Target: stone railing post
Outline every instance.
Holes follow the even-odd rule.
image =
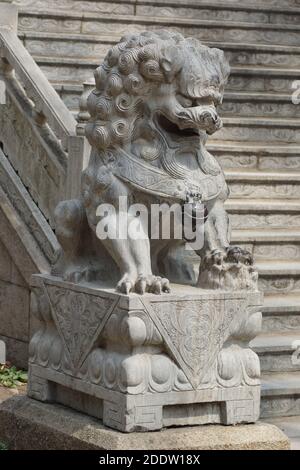
[[[6,0],[1,2],[0,3],[1,8],[0,23],[0,28],[4,28],[3,27],[11,29],[16,32],[17,32],[18,17],[18,10],[16,6],[17,5],[10,4],[10,1]]]

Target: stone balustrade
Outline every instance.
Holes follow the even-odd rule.
[[[52,212],[59,199],[64,196],[73,197],[78,194],[80,183],[80,175],[84,159],[86,143],[84,137],[76,135],[76,120],[69,111],[17,36],[17,6],[5,3],[0,5],[1,16],[0,25],[0,77],[5,86],[5,103],[1,113],[1,124],[0,139],[3,144],[4,151],[38,206],[52,226]],[[11,139],[12,131],[15,137]]]

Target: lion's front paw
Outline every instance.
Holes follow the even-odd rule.
[[[135,292],[139,294],[143,294],[147,292],[156,294],[160,294],[163,292],[170,293],[170,285],[168,279],[157,276],[152,275],[146,275],[140,274],[137,278],[129,273],[126,273],[119,282],[117,286],[117,291],[127,294],[131,292]]]
[[[199,287],[214,289],[219,289],[232,290],[239,289],[256,290],[257,288],[258,275],[253,263],[253,258],[251,253],[237,246],[231,246],[223,250],[215,250],[207,254],[201,263],[198,282]]]
[[[252,266],[253,264],[253,258],[252,254],[248,251],[243,249],[238,246],[229,246],[226,250],[226,259],[228,262],[237,263],[242,263],[248,266]]]

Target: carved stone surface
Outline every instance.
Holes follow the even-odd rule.
[[[15,170],[17,170],[24,185],[27,187],[32,198],[38,205],[46,218],[52,220],[54,209],[62,195],[65,182],[65,170],[59,161],[54,159],[48,142],[44,132],[43,140],[35,131],[30,120],[26,114],[27,109],[26,106],[20,108],[12,91],[7,94],[6,105],[2,106],[0,115],[1,137],[5,152],[8,156]],[[14,134],[14,139],[10,138]]]
[[[151,227],[143,228],[147,236],[144,240],[133,239],[127,230],[125,237],[110,235],[100,241],[96,236],[98,223],[105,219],[96,212],[101,204],[112,204],[115,211],[107,223],[112,227],[124,222],[124,214],[119,207],[119,196],[125,197],[129,206],[134,202],[143,203],[150,214],[153,204],[184,204],[190,200],[196,207],[203,202],[208,219],[197,230],[204,230],[203,242],[196,251],[202,260],[198,285],[205,288],[242,289],[256,290],[257,278],[251,254],[245,250],[230,246],[229,220],[223,204],[229,194],[223,173],[217,161],[205,148],[207,136],[219,130],[223,126],[215,107],[222,101],[223,90],[229,74],[229,66],[222,51],[204,46],[197,39],[185,38],[180,34],[164,31],[125,35],[119,43],[110,49],[103,63],[95,71],[96,88],[86,97],[82,97],[82,111],[87,107],[91,117],[84,129],[92,148],[89,164],[82,174],[82,190],[80,199],[61,202],[56,209],[56,232],[63,250],[52,272],[66,280],[75,281],[107,278],[106,265],[109,261],[112,266],[110,274],[120,292],[156,293],[169,292],[169,280],[180,283],[196,283],[195,274],[184,251],[186,238],[151,237],[153,230],[161,225],[159,217],[151,218]],[[219,276],[217,266],[222,260],[225,276]],[[181,211],[175,225],[181,223]],[[134,220],[127,209],[128,220]],[[213,283],[214,275],[219,279]]]
[[[300,416],[300,402],[299,395],[290,395],[284,396],[279,394],[274,396],[269,397],[267,396],[262,398],[261,403],[261,418],[268,418],[282,416]]]
[[[62,249],[50,276],[35,276],[32,297],[32,312],[40,323],[30,342],[29,395],[37,400],[58,402],[95,416],[111,427],[126,432],[156,430],[165,426],[213,423],[232,424],[257,421],[259,415],[260,369],[258,358],[248,344],[260,332],[262,295],[257,290],[257,276],[251,253],[244,248],[230,246],[229,220],[224,205],[228,192],[223,173],[216,160],[205,148],[207,136],[217,131],[222,124],[215,107],[221,102],[229,68],[222,52],[202,45],[195,39],[185,39],[180,34],[158,31],[154,33],[129,34],[108,52],[104,62],[95,72],[96,89],[82,99],[82,111],[87,107],[91,118],[84,128],[92,148],[89,163],[82,175],[82,192],[79,198],[60,203],[56,210],[56,232]],[[138,239],[132,237],[127,226],[124,236],[113,234],[100,240],[97,231],[98,223],[104,219],[98,215],[100,204],[110,203],[114,210],[107,223],[113,226],[133,219],[129,209],[132,202],[143,203],[151,215],[153,204],[178,203],[180,217],[175,218],[175,228],[181,223],[183,206],[187,201],[195,208],[204,203],[204,222],[197,228],[205,233],[196,254],[185,250],[186,237],[152,237],[153,230],[162,226],[160,217],[151,218],[151,228],[144,229],[146,237]],[[127,198],[125,211],[119,208],[120,196]],[[196,255],[201,257],[200,269],[194,267]]]
[[[93,12],[101,14],[110,14],[127,15],[134,14],[134,2],[130,0],[127,2],[122,3],[118,2],[111,2],[95,0],[88,1],[84,1],[84,3],[80,0],[51,0],[51,3],[47,0],[14,0],[15,4],[21,7],[33,8],[37,10],[45,11],[46,8],[49,7],[56,11],[59,10],[81,12],[85,13],[88,12]]]
[[[288,121],[295,123],[300,110],[291,100],[293,82],[299,79],[300,56],[299,49],[299,10],[299,0],[276,0],[258,1],[239,0],[228,2],[198,2],[166,0],[100,0],[17,0],[20,21],[19,36],[38,64],[54,82],[62,98],[71,110],[77,112],[82,82],[92,76],[94,68],[102,61],[107,51],[119,40],[118,31],[124,30],[129,22],[135,30],[140,28],[151,29],[167,26],[169,30],[192,33],[208,46],[221,48],[231,65],[231,73],[222,104],[218,108],[219,115],[224,117],[225,129],[219,135],[220,141],[208,140],[207,148],[224,168],[232,203],[227,209],[235,227],[231,241],[252,253],[259,269],[266,261],[270,262],[269,271],[260,273],[260,286],[269,294],[273,315],[265,318],[264,334],[283,330],[289,335],[300,328],[297,301],[299,294],[299,236],[298,171],[300,167],[299,146],[291,143],[297,133],[285,125]],[[8,156],[15,165],[17,159],[19,175],[23,178],[39,206],[51,220],[53,207],[58,199],[78,197],[78,191],[68,191],[68,196],[62,196],[60,191],[66,189],[65,176],[61,174],[59,185],[55,162],[50,158],[41,159],[40,185],[31,177],[33,168],[28,162],[37,162],[41,153],[39,141],[34,146],[34,154],[30,161],[30,145],[24,144],[25,159],[22,154],[22,146],[9,139],[14,126],[5,124],[5,140],[9,142],[13,154]],[[21,255],[20,244],[25,243],[26,237],[16,244],[7,223],[1,233],[12,246],[11,254],[27,280],[31,267],[25,255]],[[264,367],[286,367],[277,353],[277,344],[273,338],[269,359],[262,357]],[[79,179],[75,167],[69,172],[70,164],[74,163],[74,150],[69,152],[67,173],[75,187]],[[279,298],[286,307],[295,301],[294,314],[283,311],[276,314],[276,303]],[[11,200],[18,214],[25,213],[22,198]],[[243,177],[232,180],[226,168],[241,171]],[[293,393],[281,377],[277,380],[284,382],[281,393],[291,397]],[[18,129],[32,140],[32,129],[18,125]],[[292,170],[295,181],[285,180],[283,170]],[[32,217],[26,213],[26,223],[32,232]],[[8,117],[19,121],[21,116],[14,111]],[[289,267],[282,272],[281,264],[289,259]],[[100,35],[80,33],[91,28]],[[0,14],[0,23],[8,24],[7,19]],[[263,199],[264,205],[257,204],[257,198]],[[53,105],[53,96],[45,101]],[[36,191],[47,187],[47,193]],[[60,28],[70,34],[58,33]],[[198,267],[199,258],[193,264]],[[105,29],[111,33],[103,35]],[[28,82],[25,90],[28,96]],[[252,126],[255,120],[259,126]]]
[[[41,325],[31,339],[29,350],[29,396],[38,400],[62,403],[102,419],[104,424],[125,432],[161,429],[165,426],[213,423],[234,424],[244,422],[255,422],[259,415],[260,391],[260,369],[258,357],[249,347],[249,343],[259,332],[261,325],[261,294],[244,290],[233,292],[204,290],[195,287],[175,286],[171,294],[124,295],[92,284],[73,284],[48,276],[34,276],[31,314],[37,317]]]
[[[158,31],[164,28],[172,28],[173,32],[196,37],[202,41],[209,41],[213,38],[217,42],[236,42],[294,45],[299,45],[299,41],[297,25],[291,24],[273,24],[257,23],[254,29],[252,24],[241,22],[230,21],[226,23],[223,19],[213,21],[188,18],[182,19],[178,17],[140,17],[129,14],[128,18],[116,15],[111,15],[108,22],[105,14],[96,16],[92,13],[83,14],[79,11],[72,11],[72,19],[63,11],[46,12],[42,16],[38,10],[25,15],[21,12],[18,26],[20,31],[28,32],[33,31],[94,34],[105,35],[122,35],[130,33],[136,34],[145,31]]]

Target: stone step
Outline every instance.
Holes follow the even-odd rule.
[[[211,47],[218,47],[224,50],[225,54],[231,65],[253,65],[260,66],[294,68],[299,68],[300,64],[300,48],[295,46],[271,45],[266,45],[258,43],[248,44],[250,43],[237,43],[239,44],[219,42],[215,41],[216,42],[206,42],[204,43]]]
[[[44,11],[70,10],[85,13],[87,12],[92,13],[127,15],[134,15],[152,17],[176,17],[209,20],[240,21],[266,23],[276,23],[299,24],[300,10],[293,5],[289,5],[284,8],[281,4],[276,5],[266,2],[254,5],[252,4],[243,4],[239,2],[228,2],[222,1],[212,2],[192,0],[192,1],[187,0],[183,1],[179,4],[173,0],[130,0],[120,1],[116,0],[111,2],[107,0],[83,2],[79,0],[44,0],[35,1],[31,0],[15,0],[21,11],[26,13],[28,8],[33,8]]]
[[[19,36],[28,50],[33,55],[64,57],[81,57],[95,59],[99,60],[99,57],[104,57],[109,48],[118,42],[120,37],[112,34],[108,36],[102,35],[70,34],[42,32],[29,31],[31,32],[19,32]],[[300,47],[294,46],[274,45],[270,44],[266,45],[258,43],[250,44],[249,43],[221,42],[209,40],[202,42],[211,47],[219,47],[224,51],[231,65],[257,65],[273,67],[300,68]]]
[[[300,127],[300,119],[292,119],[275,117],[230,117],[223,117],[223,128],[218,131],[214,136],[214,140],[232,140],[246,142],[253,141],[270,142],[274,143],[279,142],[287,142],[296,143],[300,142],[300,135],[299,131]]]
[[[265,333],[258,336],[251,342],[251,346],[257,353],[260,359],[261,371],[264,372],[277,372],[300,371],[300,316],[298,316],[298,331],[296,328],[289,332],[271,333]]]
[[[296,118],[300,118],[300,105],[296,105],[292,102],[291,93],[287,94],[256,92],[225,92],[223,103],[219,107],[219,112],[222,117],[231,116],[254,117],[252,116],[267,117],[275,117],[279,116],[283,118],[287,118],[291,119]]]
[[[300,226],[300,200],[290,200],[274,199],[270,200],[254,199],[235,199],[231,198],[226,201],[225,206],[229,212],[232,225],[234,229],[260,229],[265,228],[272,229],[276,228],[280,229],[284,227],[299,228]]]
[[[135,15],[135,4],[142,3],[138,0],[63,0],[13,0],[13,3],[17,4],[20,12],[25,13],[30,9],[43,12],[70,11],[83,14],[86,13],[96,13],[104,15],[108,14],[111,15],[115,14],[122,15]],[[276,11],[280,9],[276,8],[272,10]],[[153,4],[157,1],[154,0]]]
[[[277,145],[273,145],[268,142],[248,142],[250,143],[231,141],[216,141],[210,138],[207,144],[208,150],[217,157],[223,168],[234,169],[253,169],[266,170],[270,169],[275,170],[290,170],[295,171],[300,169],[300,145],[282,143]]]
[[[225,173],[227,182],[229,183],[230,191],[230,197],[235,198],[275,198],[292,199],[300,197],[300,171],[289,171],[281,172],[269,170],[270,171],[240,170],[226,170]]]
[[[251,3],[253,5],[260,5],[263,3],[263,5],[277,6],[282,8],[282,7],[286,8],[291,7],[298,7],[299,9],[300,5],[299,0],[263,0],[263,2],[259,0],[252,0]],[[245,5],[249,4],[249,0],[231,0],[231,3],[233,3],[241,5]],[[153,0],[156,1],[158,0]]]
[[[292,98],[292,85],[300,76],[300,69],[272,67],[250,66],[233,66],[231,69],[231,74],[226,88],[227,92],[260,92],[269,93],[290,94],[290,103]],[[81,85],[86,80],[92,79],[95,69],[104,60],[104,55],[95,58],[77,57],[69,57],[49,56],[33,55],[34,59],[44,72],[49,80],[60,83],[69,82]]]
[[[296,145],[299,125],[300,108],[291,103],[292,83],[300,78],[299,7],[299,0],[254,0],[250,4],[248,0],[211,2],[192,0],[184,0],[180,3],[173,0],[118,0],[112,1],[52,0],[55,11],[50,12],[46,1],[17,0],[23,7],[20,14],[20,36],[48,77],[56,83],[56,89],[72,111],[76,112],[83,81],[93,76],[93,71],[102,60],[108,48],[117,41],[122,34],[132,31],[154,30],[166,27],[199,38],[210,45],[214,44],[224,49],[233,67],[221,113],[224,118],[224,128],[207,145],[224,166],[231,191],[231,198],[227,204],[234,228],[232,240],[253,252],[260,274],[260,287],[267,293],[263,311],[263,334],[253,343],[260,356],[263,374],[262,401],[262,417],[300,414],[300,365],[292,363],[293,348],[300,337],[300,262],[296,261],[300,253],[300,210],[299,195],[300,145]],[[294,170],[293,174],[286,170]]]
[[[109,12],[116,13],[114,4],[117,5],[117,13],[121,9],[121,5],[156,5],[177,6],[176,0],[90,0],[84,4],[82,0],[50,0],[38,0],[13,0],[13,3],[17,4],[19,8],[25,10],[33,7],[44,10],[49,9],[61,9],[65,10],[71,8],[73,10],[85,12],[100,12],[104,14]],[[227,2],[224,0],[213,0],[209,2],[206,0],[181,0],[181,6],[192,7],[198,7],[200,2],[201,5],[209,5],[210,7],[219,8],[223,6],[234,9],[240,9],[244,8],[250,10],[273,10],[286,11],[290,9],[296,10],[300,8],[299,0],[252,0],[250,5],[248,0],[231,0]],[[130,10],[126,9],[126,14],[129,14]]]
[[[292,84],[300,77],[300,70],[296,69],[286,69],[257,67],[235,66],[231,68],[231,73],[227,87],[227,93],[232,92],[257,93],[261,92],[268,93],[290,94],[290,102],[292,102]],[[104,56],[95,59],[43,56],[34,56],[35,60],[50,81],[64,83],[66,82],[81,85],[84,81],[92,79],[96,68],[103,60]]]
[[[226,86],[227,91],[235,92],[239,91],[250,92],[264,92],[268,93],[272,92],[285,94],[293,92],[292,87],[293,82],[299,79],[300,71],[297,69],[272,67],[252,66],[243,65],[239,66],[235,66],[231,68],[231,73],[227,87]]]
[[[288,438],[290,442],[290,446],[291,446],[290,450],[300,450],[300,421],[299,416],[291,416],[287,417],[267,418],[264,421],[275,426],[283,431]]]
[[[93,13],[84,13],[73,11],[42,11],[26,8],[26,12],[20,12],[19,17],[18,30],[24,32],[35,31],[60,32],[64,33],[105,34],[123,35],[132,32],[140,32],[146,30],[157,30],[165,28],[175,31],[179,31],[186,36],[194,36],[201,40],[210,41],[212,37],[217,41],[228,41],[270,44],[281,44],[299,46],[299,36],[300,26],[292,24],[271,24],[265,23],[212,20],[201,20],[188,18],[132,16],[126,15],[105,15]]]
[[[261,418],[264,418],[280,416],[287,416],[300,415],[300,372],[294,372],[271,373],[262,375],[261,409]]]
[[[263,228],[261,229],[241,229],[233,230],[231,239],[233,243],[243,247],[253,254],[255,261],[298,259],[300,258],[300,229],[291,229],[287,228],[279,229],[273,229]]]
[[[274,332],[272,333],[292,332],[300,329],[300,296],[296,295],[265,295],[264,300],[264,305],[262,310],[263,314],[262,331],[263,333],[267,333]]]
[[[259,287],[265,294],[280,294],[285,295],[296,294],[300,294],[300,262],[293,260],[278,260],[257,260],[256,264],[259,274]]]
[[[163,17],[170,18],[175,17],[196,19],[203,20],[222,20],[227,22],[234,21],[265,23],[275,23],[296,24],[300,24],[300,8],[290,8],[279,6],[274,6],[269,4],[265,4],[254,5],[248,2],[248,5],[235,2],[216,2],[198,1],[186,2],[188,1],[177,2],[169,0],[165,0],[157,2],[150,0],[137,1],[136,14],[140,16],[158,17]]]
[[[51,81],[51,83],[56,91],[63,101],[64,103],[74,115],[75,119],[79,111],[79,104],[80,98],[83,92],[83,85],[78,84],[66,83],[68,82],[63,83],[59,83]]]

